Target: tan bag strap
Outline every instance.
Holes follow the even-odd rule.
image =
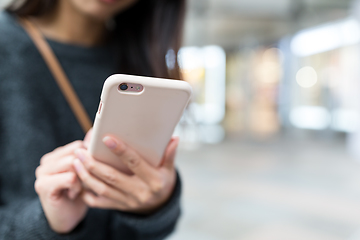
[[[39,51],[46,63],[64,96],[71,108],[74,114],[82,128],[85,133],[92,127],[92,122],[89,117],[85,109],[77,95],[74,89],[66,75],[57,58],[49,45],[39,30],[32,22],[25,18],[19,18],[19,22],[30,37]]]

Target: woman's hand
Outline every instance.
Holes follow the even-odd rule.
[[[97,208],[112,209],[143,214],[151,213],[165,203],[171,195],[176,182],[176,173],[174,165],[174,161],[176,150],[178,143],[178,138],[171,139],[166,150],[160,167],[153,167],[148,163],[132,149],[120,140],[108,136],[103,139],[104,142],[134,174],[129,176],[108,165],[96,160],[84,149],[79,149],[75,152],[78,158],[74,162],[74,166],[79,177],[87,189],[82,194],[82,199],[88,206]]]
[[[40,165],[36,170],[35,190],[39,196],[44,212],[51,228],[58,233],[67,233],[74,229],[84,217],[87,211],[87,206],[81,199],[80,194],[82,190],[82,186],[73,168],[73,162],[75,158],[74,151],[77,149],[84,147],[82,141],[75,141],[65,146],[60,147],[45,155],[41,158]]]

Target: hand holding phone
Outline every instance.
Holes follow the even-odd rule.
[[[191,88],[189,84],[183,81],[161,79],[124,75],[113,75],[107,79],[104,85],[98,112],[95,120],[93,132],[85,138],[86,145],[89,145],[89,151],[82,149],[75,151],[78,159],[74,161],[74,166],[79,177],[86,187],[82,197],[87,206],[108,209],[113,209],[138,213],[149,213],[155,210],[165,203],[172,193],[176,180],[176,173],[174,163],[176,149],[179,142],[178,138],[170,138],[191,96]]]
[[[154,211],[165,203],[172,193],[175,185],[176,177],[174,162],[176,150],[179,141],[176,137],[171,139],[166,149],[160,165],[155,167],[150,164],[133,149],[120,140],[110,136],[105,136],[103,142],[118,158],[134,175],[130,176],[109,165],[95,159],[84,149],[78,149],[76,152],[78,159],[74,161],[74,166],[79,177],[86,187],[82,195],[83,200],[89,207],[108,209],[112,209],[144,214],[150,213]]]

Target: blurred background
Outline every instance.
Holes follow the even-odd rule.
[[[177,161],[184,182],[183,215],[177,230],[169,240],[310,240],[360,240],[360,18],[360,2],[348,0],[189,0],[185,28],[184,45],[178,56],[184,77],[194,87],[194,98],[176,131],[182,139]],[[168,66],[170,67],[175,54],[168,52]]]
[[[182,217],[176,232],[167,240],[360,240],[360,1],[343,0],[188,0],[184,39],[184,46],[176,57],[171,49],[165,57],[169,68],[174,67],[174,59],[179,58],[184,79],[193,85],[194,91],[193,99],[176,130],[176,134],[181,136],[181,143],[178,153],[177,164],[183,179]],[[5,5],[8,0],[0,0],[0,7]]]

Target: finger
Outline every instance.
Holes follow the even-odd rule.
[[[165,151],[162,164],[161,166],[171,170],[174,169],[176,152],[179,142],[179,138],[177,137],[173,137],[170,141]]]
[[[148,163],[132,149],[122,142],[110,136],[106,136],[103,140],[104,143],[112,152],[118,156],[121,161],[123,161],[126,166],[136,175],[142,179],[146,182],[149,182],[159,177],[157,170],[152,166]]]
[[[66,172],[48,176],[45,176],[36,180],[35,185],[35,189],[37,193],[41,196],[47,195],[49,197],[54,200],[56,200],[60,197],[61,197],[63,190],[67,190],[68,189],[74,192],[74,194],[78,194],[81,190],[81,185],[75,173],[71,172]]]
[[[108,165],[103,163],[96,160],[90,155],[88,151],[82,149],[78,149],[75,153],[80,160],[88,171],[93,175],[107,184],[122,191],[126,193],[130,193],[134,191],[134,187],[135,189],[139,183],[136,179],[125,174]]]
[[[50,164],[49,163],[40,165],[36,170],[35,174],[37,178],[43,175],[49,175],[66,172],[70,171],[74,171],[73,165],[73,161],[75,158],[75,156],[73,155],[69,155],[62,158],[58,161],[55,161]]]
[[[71,154],[73,154],[76,149],[80,148],[84,148],[84,146],[83,141],[79,140],[72,142],[66,145],[57,148],[52,152],[54,153],[53,156],[54,158],[58,158]]]
[[[84,191],[81,196],[85,204],[92,208],[110,209],[119,210],[125,210],[128,208],[127,205],[121,202],[118,202],[111,199],[99,196],[97,196],[91,192],[89,191]]]
[[[68,198],[72,200],[76,199],[81,192],[81,188],[77,189],[68,189],[67,194]]]
[[[76,149],[80,148],[84,148],[83,142],[79,140],[78,140],[63,146],[57,148],[53,151],[44,155],[41,159],[39,164],[43,164],[47,162],[56,160],[61,158],[67,155],[69,155],[73,154]]]
[[[83,141],[84,146],[87,150],[88,149],[92,135],[92,129],[93,131],[92,127],[87,133]]]
[[[115,189],[94,177],[88,172],[80,161],[79,159],[75,159],[74,162],[74,166],[78,175],[78,176],[83,183],[88,189],[92,191],[99,196],[100,196],[112,199],[120,202],[124,202],[126,201],[126,197],[123,193],[118,190]]]

